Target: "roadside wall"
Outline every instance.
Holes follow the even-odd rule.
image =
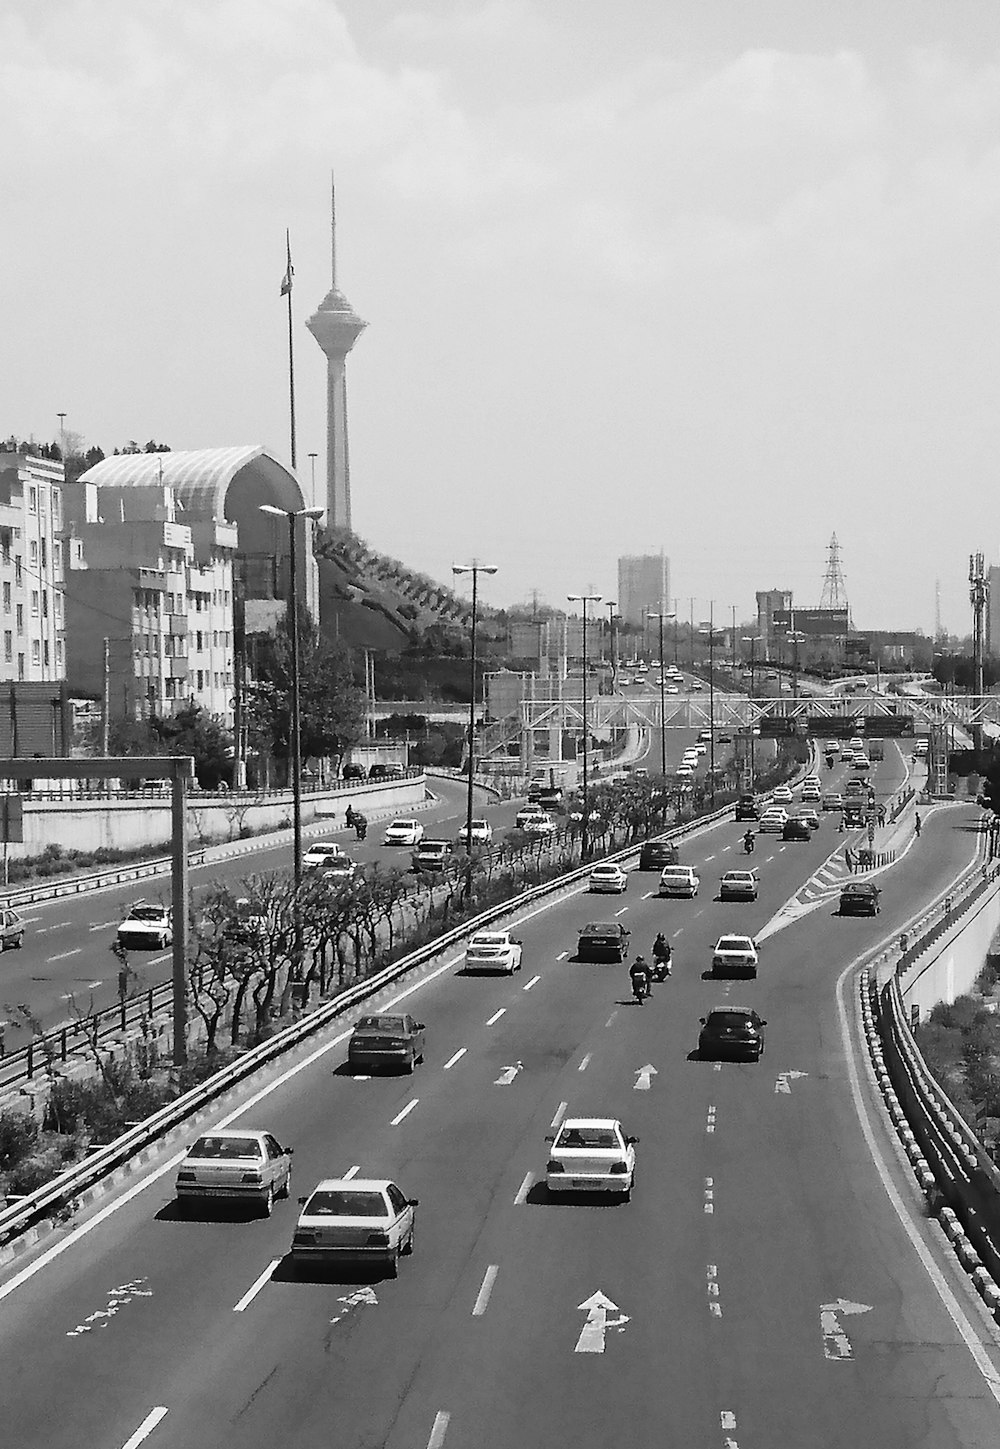
[[[918,1020],[926,1020],[933,1006],[939,1002],[949,1003],[972,990],[976,979],[984,966],[1000,921],[1000,878],[998,878],[952,932],[946,932],[903,977],[900,984],[904,1002],[912,1017],[915,1008],[919,1013]]]
[[[91,852],[104,847],[123,849],[159,844],[169,846],[171,831],[170,790],[158,795],[116,800],[23,799],[23,842],[7,846],[9,859],[38,856],[55,841],[67,848]],[[263,794],[190,794],[189,825],[192,846],[238,840],[244,832],[274,831],[291,824],[292,798],[290,790]],[[365,785],[349,790],[307,792],[302,798],[302,824],[327,819],[342,826],[348,805],[367,813],[409,812],[424,802],[427,782],[422,775],[402,782]]]

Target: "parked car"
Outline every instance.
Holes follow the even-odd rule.
[[[700,880],[694,866],[676,864],[664,867],[660,875],[659,892],[661,896],[694,898],[698,893]]]
[[[877,915],[880,910],[880,889],[871,882],[858,881],[848,883],[840,890],[839,915]]]
[[[23,919],[13,909],[7,908],[0,911],[0,950],[13,949],[20,949],[23,943],[25,928]]]
[[[708,1016],[702,1018],[698,1042],[698,1055],[704,1059],[717,1059],[723,1057],[742,1057],[758,1062],[765,1048],[763,1029],[766,1023],[752,1008],[727,1006],[711,1010]]]
[[[616,1194],[626,1201],[630,1196],[634,1182],[636,1137],[625,1135],[619,1119],[588,1117],[565,1118],[556,1133],[544,1139],[551,1144],[546,1169],[546,1183],[549,1193],[582,1192],[606,1192]]]
[[[217,1130],[200,1136],[189,1149],[177,1173],[175,1191],[180,1206],[197,1199],[216,1199],[253,1202],[259,1205],[265,1215],[270,1215],[275,1199],[288,1197],[290,1190],[292,1149],[281,1146],[273,1135],[266,1131],[242,1127]]]
[[[387,1179],[322,1179],[308,1197],[300,1199],[301,1210],[291,1244],[292,1263],[353,1261],[383,1263],[390,1277],[397,1276],[399,1257],[413,1252],[417,1199],[407,1199],[396,1184]]]
[[[642,871],[653,870],[662,870],[665,866],[677,863],[679,856],[679,847],[675,842],[660,840],[646,840],[639,851],[638,869]]]
[[[365,780],[367,777],[367,771],[365,766],[359,763],[348,763],[343,766],[342,772],[342,779],[347,780]]]
[[[417,846],[424,836],[424,827],[419,821],[412,819],[397,818],[391,822],[384,835],[384,844],[391,846]]]
[[[619,921],[587,923],[578,935],[577,956],[579,960],[609,959],[620,962],[625,960],[628,954],[630,932]]]
[[[407,1014],[379,1014],[360,1017],[348,1042],[348,1062],[351,1068],[375,1068],[392,1067],[412,1074],[417,1063],[424,1060],[424,1024]]]
[[[628,881],[628,873],[616,864],[603,864],[594,867],[590,872],[588,887],[591,892],[622,893],[627,889]]]
[[[743,935],[723,935],[718,940],[713,950],[712,963],[713,975],[722,976],[744,975],[757,976],[758,956],[756,943],[751,937]]]
[[[383,781],[401,779],[405,777],[405,770],[401,764],[394,762],[376,763],[370,766],[368,772],[368,781]]]
[[[735,870],[724,873],[720,882],[720,900],[756,900],[758,896],[759,884],[756,873],[744,870]]]
[[[466,970],[503,972],[509,975],[522,968],[522,943],[508,931],[482,931],[474,934],[469,941],[465,953],[464,965]]]
[[[127,916],[118,927],[117,941],[120,946],[127,949],[164,949],[172,942],[170,911],[161,904],[138,901],[131,908]]]

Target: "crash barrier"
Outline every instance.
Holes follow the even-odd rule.
[[[891,977],[879,991],[869,970],[860,977],[862,1019],[875,1072],[886,1106],[931,1212],[937,1215],[944,1231],[995,1320],[1000,1321],[1000,1173],[982,1144],[927,1068],[911,1033],[897,977]]]
[[[889,810],[888,815],[889,823],[895,823],[901,815],[915,795],[914,787],[906,787],[899,795]]]
[[[38,1223],[72,1210],[86,1192],[171,1130],[260,1068],[325,1028],[341,1015],[474,933],[542,898],[584,881],[593,866],[589,862],[550,882],[532,888],[443,933],[436,940],[338,993],[332,1000],[305,1015],[148,1118],[105,1147],[98,1148],[87,1159],[0,1211],[0,1262],[3,1248]],[[659,839],[682,840],[727,817],[733,807],[728,806],[662,833]],[[604,858],[607,862],[623,863],[638,854],[642,842],[636,842]]]
[[[976,879],[962,891],[957,890],[945,896],[936,909],[933,919],[926,917],[922,920],[923,934],[915,938],[912,929],[900,938],[906,942],[895,968],[895,975],[901,981],[923,956],[947,935],[955,930],[963,917],[968,917],[990,892],[1000,874],[1000,866],[981,866]]]
[[[120,885],[169,873],[173,858],[167,854],[143,861],[76,875],[68,875],[25,888],[3,891],[0,905],[14,909],[110,886]],[[292,831],[290,827],[275,831],[271,831],[189,851],[188,862],[192,867],[270,848],[292,838]],[[383,782],[345,782],[345,792],[354,793],[360,788],[368,792],[374,789],[389,789],[398,784],[398,780]],[[334,827],[327,818],[304,827],[304,835],[322,834]],[[421,772],[411,772],[412,778],[420,778]]]

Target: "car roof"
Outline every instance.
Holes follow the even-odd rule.
[[[205,1137],[222,1138],[259,1137],[276,1135],[267,1129],[252,1127],[231,1127],[227,1128],[210,1129],[200,1132],[194,1140],[196,1142]]]
[[[722,945],[723,942],[737,942],[751,946],[755,944],[750,936],[742,934],[727,933],[720,936],[717,942],[717,946]]]
[[[607,1117],[588,1117],[577,1116],[573,1117],[564,1117],[559,1126],[559,1130],[568,1127],[580,1127],[584,1126],[591,1127],[597,1126],[612,1127],[621,1127],[620,1119]]]
[[[723,1003],[710,1009],[709,1015],[732,1013],[750,1016],[756,1014],[755,1009],[747,1006],[731,1005],[727,1003]]]
[[[312,1189],[312,1193],[320,1191],[383,1191],[392,1184],[392,1180],[386,1179],[364,1179],[356,1178],[332,1178],[320,1180]]]

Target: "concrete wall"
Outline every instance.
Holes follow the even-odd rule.
[[[58,842],[68,849],[91,851],[104,847],[127,849],[149,844],[169,845],[171,828],[170,790],[165,790],[161,796],[114,800],[36,800],[25,796],[23,811],[24,843],[8,845],[9,859],[40,855],[51,843]],[[195,792],[190,796],[189,827],[192,846],[240,839],[241,826],[255,832],[291,825],[292,799],[290,792],[220,796]],[[426,782],[421,776],[404,781],[360,786],[356,789],[306,793],[302,800],[303,824],[327,819],[341,827],[349,803],[369,816],[411,812],[425,800]]]
[[[950,1002],[972,990],[977,977],[984,967],[1000,922],[1000,878],[982,896],[968,915],[962,917],[955,930],[934,943],[925,956],[908,971],[901,981],[903,999],[907,1009],[918,1008],[920,1020],[925,1020],[936,1002]]]

